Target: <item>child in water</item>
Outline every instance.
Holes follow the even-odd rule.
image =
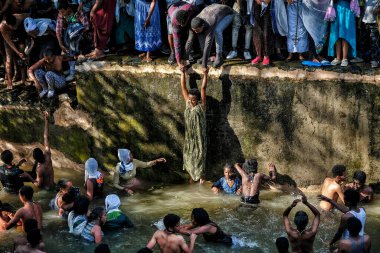
[[[240,195],[241,193],[241,180],[237,177],[236,172],[236,171],[232,165],[228,164],[227,163],[224,167],[224,177],[222,177],[212,185],[212,191],[216,194],[220,192],[222,190],[224,193],[229,194],[233,194]]]
[[[6,229],[3,229],[3,226],[9,222],[14,216],[15,212],[13,207],[10,204],[6,203],[2,203],[0,200],[0,231]]]

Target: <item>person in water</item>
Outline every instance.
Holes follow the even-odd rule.
[[[106,230],[113,230],[123,228],[130,228],[134,227],[133,223],[130,220],[123,212],[119,209],[121,204],[120,199],[117,195],[113,194],[109,194],[105,199],[106,219],[104,226],[105,231]]]
[[[208,77],[208,68],[204,69],[204,75],[200,94],[198,89],[192,89],[188,91],[186,85],[186,76],[185,69],[183,67],[181,75],[181,84],[182,94],[186,104],[186,108],[184,113],[185,123],[185,138],[183,152],[183,169],[189,173],[192,181],[200,181],[200,183],[204,183],[207,147],[206,124],[206,92]]]
[[[163,222],[164,222],[165,230],[157,230],[153,235],[151,239],[148,243],[146,247],[148,249],[153,250],[156,244],[158,244],[162,253],[180,253],[178,252],[192,253],[194,249],[195,243],[197,236],[196,234],[190,234],[190,246],[187,245],[182,235],[177,235],[175,229],[179,226],[180,222],[180,217],[174,214],[169,214],[164,217]]]
[[[90,200],[85,196],[80,196],[74,201],[73,210],[69,213],[68,218],[68,222],[69,232],[75,235],[81,235],[82,232],[87,223],[87,215],[90,203]]]
[[[362,224],[361,224],[360,220],[354,217],[350,217],[347,221],[347,228],[349,232],[349,238],[340,241],[338,247],[338,253],[346,253],[350,252],[357,253],[369,253],[371,248],[371,240],[369,236],[367,235],[359,235],[360,232],[362,228]]]
[[[296,228],[293,228],[288,217],[291,211],[300,201],[299,199],[294,200],[292,204],[284,211],[283,216],[283,220],[285,229],[292,248],[292,252],[313,252],[313,245],[318,229],[320,222],[320,212],[312,205],[308,202],[306,196],[302,196],[302,203],[308,207],[315,216],[312,223],[311,227],[307,228],[309,220],[308,215],[303,211],[299,211],[295,214],[294,221]]]
[[[46,190],[50,190],[54,188],[54,172],[52,164],[51,153],[49,142],[49,125],[48,121],[49,115],[45,110],[44,115],[44,141],[45,151],[43,151],[39,148],[35,148],[33,151],[33,157],[35,160],[35,166],[37,166],[37,185],[38,187]]]
[[[347,189],[353,189],[359,192],[360,194],[360,201],[363,202],[369,202],[373,200],[374,194],[372,187],[365,185],[366,181],[366,173],[363,171],[359,170],[354,173],[353,178],[353,182],[345,185],[346,190]]]
[[[227,194],[233,194],[240,195],[241,193],[241,180],[237,177],[236,172],[233,166],[227,163],[224,167],[224,177],[222,177],[212,185],[212,191],[216,194],[222,191]]]
[[[38,229],[38,224],[37,220],[33,219],[28,219],[24,221],[24,230],[26,234],[26,235],[30,234],[34,232]],[[14,251],[21,246],[25,246],[29,244],[27,237],[20,235],[14,238]],[[36,246],[34,248],[44,252],[45,250],[45,244],[42,239],[42,236],[39,241],[39,244]]]
[[[189,235],[194,234],[198,234],[196,235],[202,234],[206,242],[210,242],[221,243],[228,245],[232,245],[232,240],[231,235],[226,234],[217,224],[210,220],[209,216],[206,210],[202,208],[193,208],[191,216],[192,223],[176,227],[176,231],[182,234]]]
[[[23,186],[19,191],[19,197],[24,206],[24,207],[18,209],[14,216],[8,223],[3,225],[4,228],[8,230],[14,226],[20,221],[21,221],[23,225],[23,229],[25,230],[25,227],[23,222],[27,219],[33,219],[37,220],[38,224],[38,229],[42,229],[42,214],[43,214],[41,206],[39,203],[33,201],[33,194],[34,192],[32,187],[28,186]]]
[[[362,227],[359,234],[360,236],[364,236],[364,228],[366,220],[366,213],[364,209],[357,206],[360,200],[360,194],[356,191],[352,189],[347,189],[344,193],[344,200],[347,210],[342,210],[342,208],[337,208],[345,213],[341,217],[340,224],[338,230],[335,234],[333,238],[330,242],[330,247],[342,237],[342,239],[347,239],[350,237],[347,228],[347,220],[352,217],[355,217],[360,220]],[[327,197],[322,195],[323,196],[319,196],[320,200],[325,201],[331,204],[332,206],[337,207],[338,204],[333,200]]]
[[[67,217],[68,213],[72,210],[74,203],[75,198],[79,196],[80,194],[80,190],[78,187],[74,187],[72,181],[65,179],[60,179],[57,184],[58,192],[55,197],[55,198],[50,201],[50,205],[51,209],[60,211],[59,212],[59,216],[63,217],[61,216]]]
[[[30,172],[25,172],[18,167],[27,161],[24,158],[19,161],[17,165],[13,164],[13,153],[9,150],[4,150],[1,154],[1,159],[4,164],[0,168],[0,180],[2,184],[4,190],[9,193],[18,193],[20,188],[24,186],[24,182],[29,181],[36,184],[35,178],[36,180],[36,173],[35,169]]]
[[[108,245],[104,243],[102,243],[98,245],[95,249],[94,253],[111,253],[110,249]]]
[[[13,218],[15,213],[14,209],[10,204],[6,203],[2,203],[0,199],[0,231],[4,230],[4,228],[3,227]]]
[[[104,178],[103,174],[98,171],[98,162],[93,158],[89,158],[85,163],[85,187],[87,196],[91,202],[95,197],[99,197],[103,195],[104,179]]]
[[[40,250],[40,244],[42,240],[42,236],[39,229],[32,229],[26,233],[27,235],[27,241],[28,243],[24,245],[20,245],[16,247],[14,253],[45,253],[45,251]]]
[[[321,195],[325,196],[330,199],[334,200],[336,202],[339,198],[344,204],[344,199],[343,192],[341,186],[342,183],[346,180],[347,176],[346,167],[343,165],[335,165],[332,169],[333,178],[326,178],[323,183],[322,188]],[[320,203],[320,207],[325,211],[329,211],[333,209],[333,207],[330,202],[324,201],[322,200]]]
[[[133,194],[136,189],[142,185],[142,182],[136,178],[136,172],[138,168],[144,168],[151,167],[159,163],[166,163],[166,158],[160,158],[147,162],[143,162],[134,158],[133,157],[131,152],[127,149],[118,149],[118,157],[120,161],[116,166],[114,171],[113,182],[114,187],[118,189],[126,192],[129,194]],[[126,181],[123,183],[121,183],[121,180]]]
[[[92,211],[88,217],[88,221],[81,234],[82,237],[86,240],[90,242],[94,242],[98,244],[102,241],[103,233],[101,227],[106,221],[106,212],[103,207],[97,207],[92,210]]]
[[[280,237],[276,239],[276,248],[278,252],[279,253],[289,253],[289,242],[287,238],[285,237]]]
[[[260,188],[263,182],[268,181],[275,181],[277,177],[277,171],[275,165],[271,163],[269,165],[269,176],[262,173],[257,172],[258,168],[258,164],[255,158],[247,161],[243,164],[243,168],[237,163],[235,167],[242,178],[242,192],[243,196],[241,198],[242,203],[253,204],[259,204],[260,202],[259,198]]]

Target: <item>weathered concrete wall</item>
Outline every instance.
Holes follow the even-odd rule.
[[[275,68],[259,69],[248,66],[232,66],[210,72],[210,79],[207,91],[208,164],[207,175],[210,180],[221,176],[223,165],[227,162],[232,163],[254,157],[259,160],[260,170],[266,171],[266,163],[275,162],[281,174],[287,175],[300,185],[320,184],[333,165],[339,163],[346,164],[351,173],[358,168],[368,172],[370,181],[380,180],[380,96],[379,75],[365,76],[323,71],[308,72],[303,70],[288,71]],[[61,167],[71,167],[71,162],[82,163],[90,156],[96,157],[102,166],[109,169],[117,163],[117,148],[124,147],[130,148],[136,158],[147,161],[164,155],[169,163],[154,168],[141,170],[141,174],[148,179],[169,182],[178,182],[188,177],[182,170],[182,149],[184,137],[183,113],[185,106],[180,90],[178,73],[176,69],[165,64],[129,66],[122,62],[96,62],[79,66],[77,87],[78,107],[72,109],[69,98],[61,97],[58,109],[54,112],[51,124],[51,145],[62,158],[55,165]],[[24,153],[30,157],[31,143],[43,143],[43,121],[41,109],[28,106],[0,106],[0,133],[1,147],[18,149],[25,145]],[[200,76],[191,75],[190,86],[200,85]],[[360,79],[363,83],[353,82]]]
[[[329,172],[333,165],[339,163],[346,164],[351,172],[357,169],[363,169],[368,172],[371,180],[379,180],[380,142],[379,112],[380,108],[380,88],[376,83],[376,77],[372,77],[372,84],[353,83],[350,74],[347,80],[331,81],[316,81],[314,72],[311,79],[309,74],[298,71],[296,78],[301,80],[288,79],[289,73],[281,79],[275,78],[277,70],[281,77],[282,70],[271,69],[271,79],[259,77],[263,75],[268,76],[268,69],[260,70],[255,68],[238,66],[223,71],[221,79],[216,78],[220,72],[212,72],[207,91],[208,157],[208,169],[207,174],[211,179],[220,176],[222,167],[226,162],[234,162],[253,157],[257,157],[263,170],[268,162],[276,163],[281,173],[288,175],[301,185],[319,184]],[[79,105],[92,114],[93,122],[91,133],[93,140],[92,153],[104,162],[112,164],[116,163],[116,148],[121,147],[129,147],[137,158],[148,159],[163,155],[169,158],[170,165],[158,174],[156,169],[147,171],[149,177],[170,176],[174,178],[181,173],[182,146],[184,133],[183,118],[184,105],[179,86],[179,76],[175,69],[164,65],[133,66],[111,65],[99,66],[93,64],[82,66],[77,88]],[[334,73],[322,72],[321,79],[329,80]],[[191,86],[195,85],[197,78],[193,76],[190,81]],[[344,75],[338,74],[339,79],[346,79]],[[245,80],[241,73],[247,73]],[[255,76],[249,71],[256,72]]]

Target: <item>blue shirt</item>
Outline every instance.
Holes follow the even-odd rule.
[[[216,187],[223,190],[225,193],[230,194],[236,194],[237,190],[241,187],[241,181],[239,178],[235,178],[234,183],[231,188],[230,186],[229,186],[225,177],[222,177],[212,185],[212,187]]]

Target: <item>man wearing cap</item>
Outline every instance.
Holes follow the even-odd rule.
[[[256,159],[252,159],[246,161],[243,165],[243,169],[238,163],[234,165],[242,178],[242,192],[243,196],[241,198],[242,203],[251,204],[260,204],[259,196],[260,190],[260,186],[263,181],[272,181],[276,180],[277,176],[277,171],[275,165],[271,163],[269,165],[269,176],[262,173],[257,173],[258,164]]]

